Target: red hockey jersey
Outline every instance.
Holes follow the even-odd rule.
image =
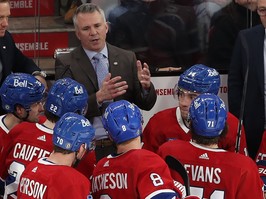
[[[42,159],[36,160],[29,164],[23,173],[21,177],[18,189],[18,198],[23,199],[32,199],[36,198],[45,199],[67,198],[76,199],[87,199],[90,193],[90,183],[88,179],[73,168],[68,166],[60,165],[56,165],[51,162],[47,161],[46,158],[40,158]]]
[[[166,143],[161,146],[158,151],[159,155],[164,158],[169,154],[181,162],[187,170],[190,182],[190,190],[192,195],[196,195],[201,198],[218,199],[237,199],[250,198],[263,199],[263,194],[262,190],[263,184],[260,178],[256,164],[252,159],[241,154],[237,154],[233,152],[229,152],[222,149],[214,149],[206,148],[195,143],[179,140],[175,140]],[[172,171],[172,175],[175,179],[177,176],[175,171]]]
[[[256,161],[263,160],[265,160],[266,162],[266,131],[264,131],[260,146],[257,154]]]
[[[3,148],[5,141],[6,138],[8,133],[9,133],[9,131],[3,122],[3,118],[4,119],[6,115],[1,115],[0,118],[0,153],[3,149]]]
[[[143,198],[156,198],[156,195],[164,194],[171,194],[173,199],[175,195],[174,189],[180,194],[181,194],[179,190],[177,190],[175,186],[169,170],[166,164],[163,159],[157,155],[149,151],[142,149],[138,149],[134,150],[131,150],[123,154],[116,156],[112,156],[110,155],[100,160],[97,164],[95,168],[93,173],[92,184],[92,192],[93,198],[132,198],[136,199]]]
[[[16,195],[17,188],[21,174],[24,170],[27,165],[34,160],[41,157],[46,157],[52,152],[53,148],[52,138],[53,130],[49,129],[42,125],[37,123],[22,122],[14,127],[8,134],[5,139],[4,148],[0,156],[0,162],[3,163],[0,168],[0,177],[6,182],[5,191],[5,195],[9,198],[12,194]]]
[[[145,128],[143,132],[142,138],[144,143],[143,148],[157,153],[158,148],[164,143],[168,141],[177,139],[186,141],[190,141],[191,137],[188,127],[186,127],[181,116],[179,107],[175,108],[172,108],[161,111],[157,113],[150,119]],[[238,119],[235,116],[228,112],[227,125],[228,123],[228,132],[225,138],[219,142],[219,147],[224,149],[230,151],[234,152],[236,143],[238,123]],[[247,155],[246,139],[244,129],[242,129],[240,144],[240,148],[239,153]]]

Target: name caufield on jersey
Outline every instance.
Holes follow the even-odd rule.
[[[45,150],[38,147],[33,146],[25,144],[17,143],[14,148],[13,157],[15,158],[22,159],[27,161],[31,161],[35,158],[39,158],[48,156],[50,153],[50,152]]]

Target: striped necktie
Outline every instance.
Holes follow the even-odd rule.
[[[106,63],[104,59],[104,55],[100,53],[96,53],[98,54],[94,55],[93,59],[94,61],[94,65],[95,71],[97,75],[99,89],[100,87],[101,89],[102,83],[104,79],[108,73],[108,68]]]

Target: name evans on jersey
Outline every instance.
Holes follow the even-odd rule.
[[[191,176],[193,182],[194,181],[203,182],[207,182],[211,183],[218,184],[221,182],[221,178],[219,174],[223,173],[222,172],[221,168],[210,167],[206,166],[196,165],[184,164],[184,166],[190,176]]]

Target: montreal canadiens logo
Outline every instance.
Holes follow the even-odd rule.
[[[70,149],[71,148],[71,144],[69,143],[66,144],[66,149]]]

